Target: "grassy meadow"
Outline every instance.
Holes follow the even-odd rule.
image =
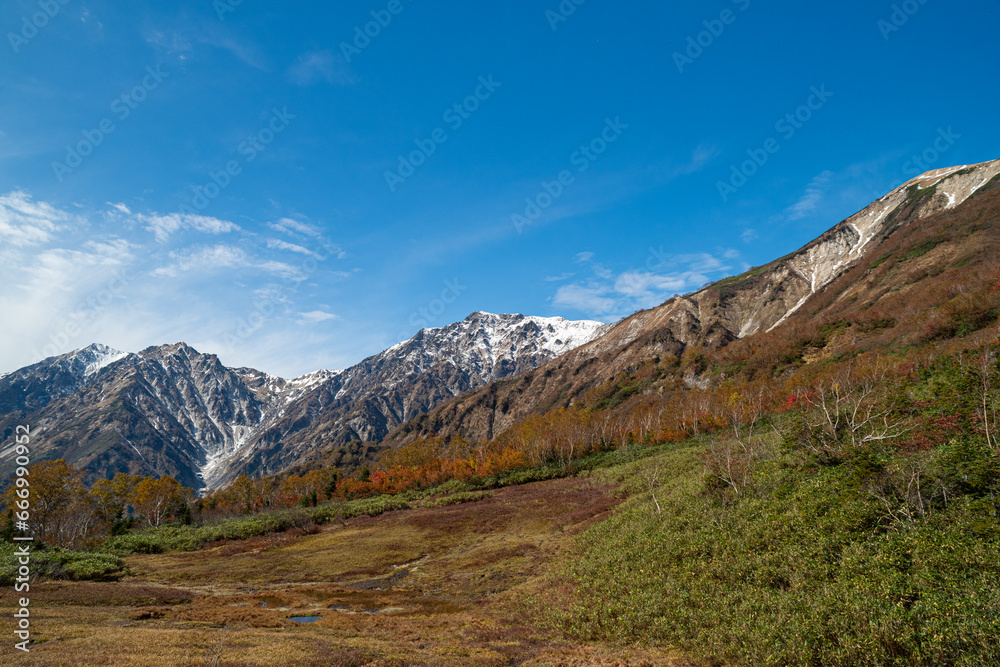
[[[580,534],[609,516],[619,501],[612,485],[580,476],[410,501],[411,508],[382,511],[367,501],[373,514],[336,518],[320,525],[309,521],[282,531],[200,544],[196,534],[210,527],[170,527],[127,538],[158,550],[168,541],[194,549],[120,556],[126,569],[113,575],[118,581],[43,581],[32,585],[34,645],[30,654],[17,657],[17,665],[229,665],[636,665],[685,664],[673,649],[617,646],[606,642],[577,641],[539,624],[530,597],[575,550]],[[290,618],[320,616],[314,623],[298,623]],[[4,607],[11,606],[9,588],[4,590]],[[121,552],[128,539],[111,544]]]

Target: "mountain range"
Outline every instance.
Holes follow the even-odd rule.
[[[478,313],[447,327],[421,330],[416,336],[343,371],[321,370],[289,381],[251,368],[226,368],[215,354],[203,354],[183,343],[153,347],[131,355],[97,344],[0,376],[0,429],[6,441],[18,423],[31,423],[36,458],[64,458],[96,477],[122,472],[147,475],[169,474],[192,488],[216,488],[242,474],[256,475],[277,472],[337,449],[358,453],[361,442],[379,442],[395,427],[447,399],[484,384],[529,370],[602,334],[609,326],[599,322]],[[10,474],[12,447],[0,452],[0,472]]]
[[[995,271],[999,255],[994,216],[1000,184],[1000,160],[935,170],[910,180],[788,256],[635,314],[616,324],[476,312],[460,323],[425,331],[344,371],[319,371],[289,381],[249,368],[227,369],[215,355],[203,354],[180,342],[128,355],[97,345],[0,376],[0,429],[6,443],[16,424],[30,422],[36,434],[36,456],[66,459],[98,477],[121,471],[136,474],[168,474],[194,488],[218,488],[240,475],[272,474],[319,460],[348,467],[371,459],[381,448],[400,446],[422,436],[440,435],[492,439],[527,415],[578,402],[590,390],[666,358],[692,358],[700,349],[720,350],[739,343],[763,348],[768,338],[821,321],[836,321],[877,310],[894,313],[894,336],[903,342],[926,324],[927,314],[913,304],[956,298],[964,273]],[[684,384],[701,387],[712,380],[695,363],[682,367]],[[859,344],[856,337],[825,342],[811,354],[830,354],[832,347]],[[0,453],[0,475],[11,474],[10,447]]]

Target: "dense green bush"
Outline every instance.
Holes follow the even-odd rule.
[[[886,503],[903,503],[850,465],[818,466],[789,451],[758,468],[751,491],[741,498],[707,490],[702,477],[704,441],[666,448],[653,457],[597,474],[608,482],[621,482],[634,494],[612,518],[594,527],[580,538],[580,552],[562,573],[572,592],[562,606],[540,601],[550,624],[574,638],[674,645],[705,659],[756,665],[1000,665],[1000,558],[996,494],[996,478],[982,472],[996,467],[996,453],[956,442],[928,455],[926,466],[931,479],[967,478],[972,494],[952,496],[923,516],[907,522],[887,511]],[[657,495],[663,514],[656,514],[647,483],[652,469],[659,469]]]
[[[364,515],[376,516],[389,511],[408,509],[410,505],[404,498],[392,496],[378,496],[372,498],[246,516],[200,525],[173,524],[110,538],[101,546],[101,551],[120,555],[158,553],[174,551],[194,551],[219,540],[241,540],[296,528],[301,528]]]
[[[125,573],[125,562],[119,557],[112,554],[80,552],[70,551],[57,548],[41,548],[36,544],[32,544],[30,560],[31,575],[35,577],[78,580],[101,580],[116,579]],[[14,586],[19,566],[18,558],[15,554],[16,545],[4,542],[0,547],[0,586]]]

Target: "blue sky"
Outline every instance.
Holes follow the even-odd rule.
[[[0,373],[98,341],[128,351],[183,340],[234,365],[247,365],[285,376],[350,365],[426,327],[448,324],[478,310],[610,321],[790,252],[923,169],[999,158],[997,8],[984,1],[799,3],[747,0],[677,3],[535,0],[506,3],[394,0],[277,3],[264,0],[124,3],[88,0],[2,1],[0,12]]]

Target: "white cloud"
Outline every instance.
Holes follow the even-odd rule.
[[[554,306],[566,307],[583,312],[596,315],[608,314],[617,309],[618,301],[609,295],[610,290],[605,286],[595,285],[587,286],[574,284],[562,286],[558,289],[553,299]]]
[[[154,233],[157,241],[166,242],[172,234],[182,230],[190,230],[217,235],[232,232],[239,231],[240,227],[234,223],[211,217],[192,214],[181,214],[176,213],[167,215],[139,215],[138,220],[146,225],[145,229]]]
[[[318,323],[330,320],[339,319],[337,315],[323,311],[313,311],[311,312],[301,313],[298,321],[301,324]]]
[[[576,255],[575,261],[579,263],[583,263],[588,262],[592,260],[595,254],[594,252],[587,251],[585,252],[581,252]]]
[[[786,211],[788,215],[789,220],[796,220],[801,219],[814,212],[825,195],[825,187],[831,180],[833,173],[829,171],[825,171],[813,178],[802,197]]]
[[[576,273],[565,273],[559,276],[548,276],[543,279],[547,282],[560,282],[568,279],[574,276]]]
[[[124,239],[111,237],[103,240],[90,240],[84,243],[83,247],[88,250],[98,255],[107,257],[125,260],[132,258],[132,251],[138,247]]]
[[[300,234],[308,236],[317,237],[321,235],[321,230],[315,226],[288,218],[281,218],[277,223],[271,222],[267,223],[270,228],[291,235]]]
[[[63,224],[71,219],[69,215],[44,202],[34,202],[28,194],[22,191],[16,191],[0,196],[0,241],[4,245],[19,247],[36,246],[45,244],[52,240],[55,233],[63,229]]]
[[[320,227],[304,222],[288,218],[283,218],[276,222],[270,222],[266,225],[274,230],[296,238],[309,237],[316,240],[325,252],[338,259],[343,259],[347,257],[347,253],[340,247],[323,238],[323,231]],[[286,246],[275,245],[273,247],[300,252],[307,249],[297,244],[290,244]],[[316,259],[326,259],[314,251],[307,251],[312,253]],[[269,240],[268,243],[279,244],[283,242],[275,240]],[[301,250],[293,250],[293,246],[298,248]]]
[[[583,312],[591,316],[608,318],[625,316],[637,310],[658,306],[675,294],[691,292],[714,279],[721,277],[732,269],[726,262],[739,256],[738,252],[729,249],[722,251],[721,258],[708,253],[673,255],[654,253],[645,269],[630,269],[617,274],[596,263],[591,266],[592,276],[588,279],[561,286],[557,289],[552,299],[553,305]]]
[[[222,269],[243,269],[261,271],[282,278],[299,281],[305,278],[300,269],[285,263],[258,259],[249,255],[243,250],[233,246],[218,245],[208,248],[203,248],[192,251],[170,253],[171,257],[174,261],[169,265],[157,268],[151,274],[157,277],[166,277],[173,278],[188,273],[216,271]]]
[[[302,246],[286,242],[278,239],[268,238],[266,241],[268,248],[275,249],[284,250],[301,254],[318,259],[323,260],[322,256]]]
[[[332,327],[315,325],[337,319],[337,304],[317,303],[312,292],[349,277],[361,269],[332,272],[329,265],[308,275],[306,265],[343,254],[342,250],[324,239],[318,227],[286,218],[279,226],[293,237],[269,239],[224,220],[198,215],[163,215],[137,212],[124,203],[108,202],[95,209],[79,204],[68,212],[18,191],[0,197],[0,322],[13,324],[0,331],[0,374],[98,341],[128,352],[154,345],[183,340],[205,351],[222,353],[240,324],[263,301],[275,306],[263,329],[239,349],[239,358],[246,365],[313,370],[312,357],[330,356],[330,348],[343,355],[344,345],[331,345]],[[308,344],[324,352],[291,350]],[[196,233],[209,234],[235,233],[230,237],[206,237]],[[198,244],[184,242],[185,229]],[[372,353],[369,340],[364,347],[362,356]],[[165,241],[180,242],[177,247],[160,245]]]
[[[642,272],[628,271],[618,276],[614,284],[614,291],[621,295],[646,301],[651,297],[659,298],[662,293],[672,293],[684,290],[693,280],[699,284],[707,281],[707,276],[692,272],[677,274],[664,275]]]
[[[290,81],[300,86],[307,86],[322,81],[330,84],[349,85],[355,82],[347,69],[346,63],[342,57],[335,54],[330,50],[304,52],[287,71],[287,75]]]
[[[0,349],[0,368],[7,371],[39,361],[45,357],[68,352],[94,342],[93,333],[94,327],[127,300],[126,292],[131,278],[128,268],[134,260],[127,242],[113,238],[108,240],[90,242],[77,249],[53,248],[37,251],[16,263],[0,262],[0,283],[6,288],[0,291],[0,320],[17,325],[4,328]],[[31,271],[18,270],[24,265],[30,265]]]
[[[759,235],[755,229],[750,228],[745,230],[741,235],[741,238],[743,242],[748,244],[752,242],[757,239]]]

